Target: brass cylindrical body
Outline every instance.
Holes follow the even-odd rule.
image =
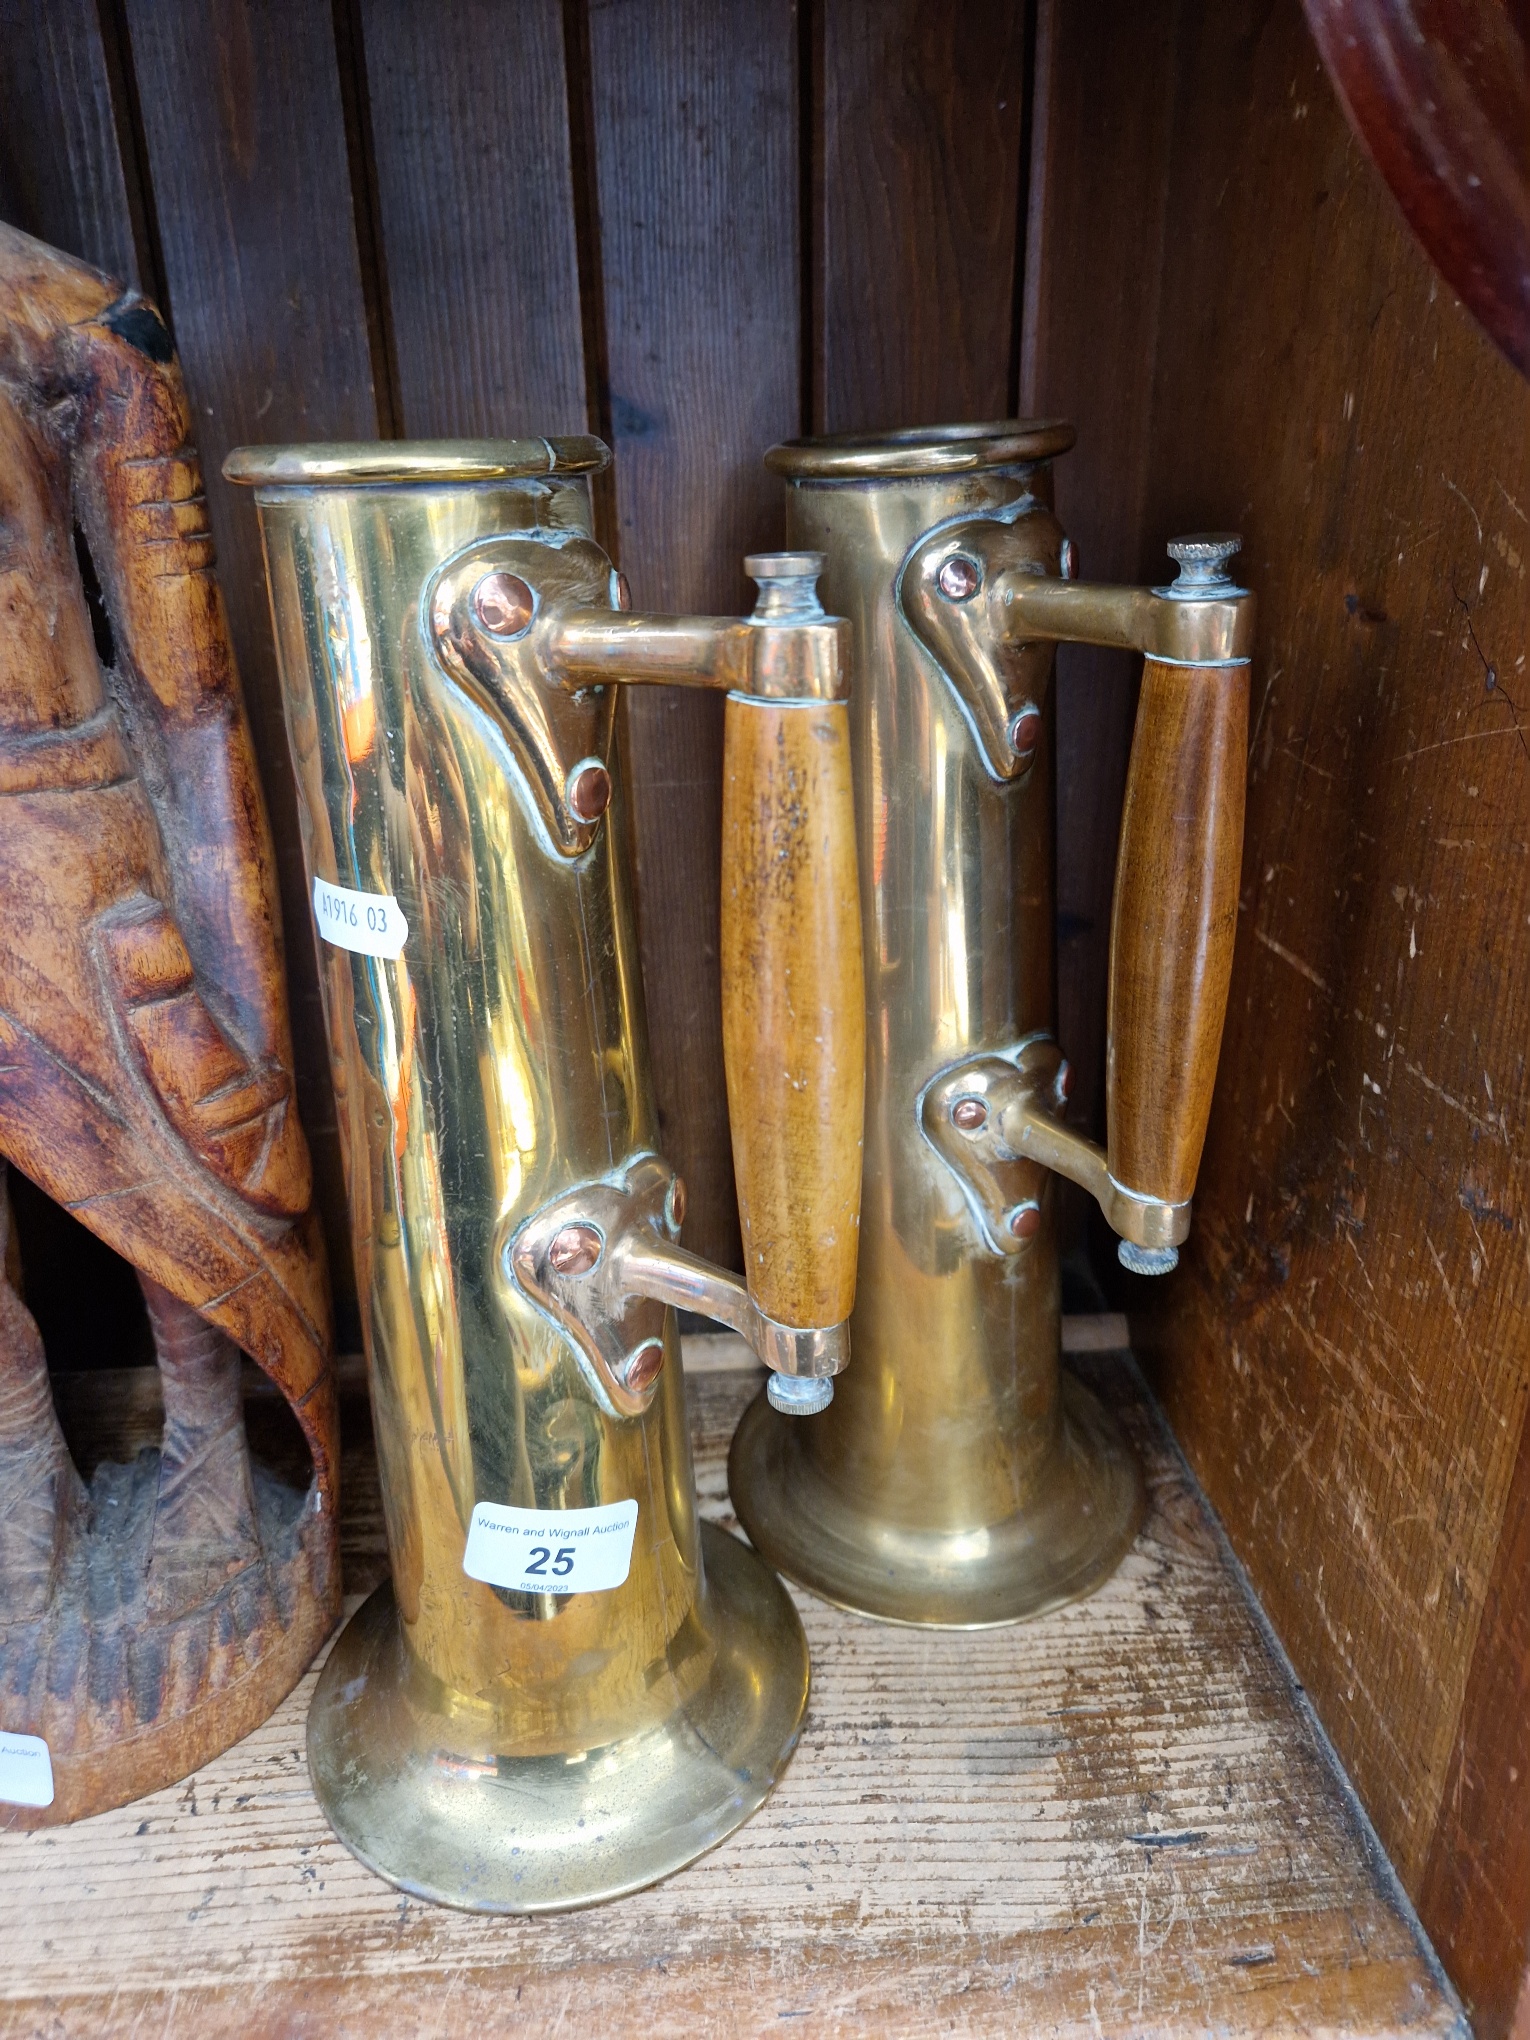
[[[729,1468],[736,1507],[753,1541],[781,1570],[837,1603],[897,1621],[967,1625],[1013,1620],[1088,1590],[1112,1569],[1134,1534],[1141,1501],[1137,1467],[1109,1417],[1059,1366],[1060,1305],[1052,1178],[1041,1178],[1038,1228],[1019,1254],[992,1252],[963,1187],[921,1127],[920,1099],[935,1075],[960,1059],[1051,1035],[1055,1028],[1054,711],[1050,660],[1035,698],[1042,717],[1035,763],[1015,781],[994,777],[960,694],[912,632],[899,606],[899,574],[914,546],[948,521],[986,515],[1033,527],[1037,572],[1058,574],[1061,534],[1051,513],[1050,456],[1072,442],[1068,428],[1040,427],[805,443],[775,450],[770,463],[787,476],[787,541],[825,553],[824,598],[854,629],[853,751],[868,1018],[863,1205],[851,1362],[826,1413],[792,1425],[757,1402],[742,1423]]]
[[[358,1615],[334,1651],[314,1704],[309,1751],[317,1790],[342,1839],[400,1885],[451,1903],[518,1912],[587,1902],[651,1880],[707,1847],[759,1804],[794,1740],[807,1685],[801,1634],[778,1586],[736,1545],[699,1534],[674,1315],[666,1311],[660,1392],[638,1415],[615,1414],[564,1332],[513,1280],[508,1248],[523,1220],[574,1186],[611,1179],[657,1147],[635,938],[624,867],[621,791],[583,855],[559,854],[548,839],[501,720],[443,669],[428,635],[429,587],[446,562],[496,535],[547,542],[591,533],[587,473],[605,462],[598,441],[535,442],[479,448],[299,449],[275,481],[264,453],[255,480],[310,884],[317,879],[402,916],[408,937],[393,956],[318,943],[393,1580]],[[636,1500],[637,1526],[627,1579],[609,1590],[546,1595],[497,1587],[467,1575],[463,1552],[475,1504],[558,1512]]]

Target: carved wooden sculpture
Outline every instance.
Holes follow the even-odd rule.
[[[104,276],[0,226],[0,1153],[137,1268],[149,1310],[166,1402],[162,1450],[80,1480],[56,1423],[39,1333],[10,1281],[0,1275],[0,1730],[42,1736],[50,1747],[56,1795],[47,1809],[0,1805],[0,1827],[75,1819],[177,1779],[257,1725],[291,1688],[339,1612],[335,1501],[337,1426],[324,1266],[293,1088],[271,844],[224,616],[186,398],[168,334],[152,306]],[[241,1350],[256,1360],[286,1394],[313,1451],[314,1482],[305,1497],[250,1463],[238,1391]],[[79,560],[98,575],[105,618],[94,627]],[[0,1159],[0,1237],[10,1234]]]

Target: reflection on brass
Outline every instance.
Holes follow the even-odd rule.
[[[411,1893],[473,1909],[522,1913],[585,1904],[651,1882],[705,1850],[758,1807],[794,1746],[807,1696],[805,1639],[784,1590],[745,1546],[697,1524],[672,1304],[713,1312],[755,1342],[772,1366],[828,1376],[844,1361],[844,1327],[780,1327],[760,1313],[742,1283],[678,1246],[684,1191],[661,1158],[646,1053],[608,680],[756,669],[733,645],[840,687],[837,629],[817,615],[795,653],[785,625],[618,617],[619,579],[591,536],[588,476],[607,456],[596,440],[477,446],[248,449],[225,470],[256,488],[309,876],[398,904],[409,930],[398,956],[319,944],[393,1578],[356,1615],[332,1653],[313,1702],[308,1750],[316,1791],[339,1835],[362,1859]],[[565,1512],[631,1499],[638,1507],[630,1570],[623,1585],[562,1594],[487,1584],[464,1572],[465,1541],[476,1504]],[[620,655],[599,662],[553,654],[615,631]]]
[[[967,1627],[1016,1620],[1090,1591],[1112,1572],[1134,1536],[1143,1503],[1138,1467],[1112,1420],[1080,1385],[1061,1374],[1054,1173],[1084,1185],[1145,1267],[1165,1264],[1189,1226],[1189,1203],[1158,1201],[1112,1179],[1105,1151],[1064,1124],[1068,1078],[1055,1030],[1054,647],[1059,638],[1133,645],[1169,662],[1247,660],[1252,603],[1220,575],[1220,540],[1187,548],[1181,584],[1165,590],[1105,589],[1073,581],[1071,550],[1053,513],[1050,459],[1073,443],[1069,426],[1005,423],[777,447],[767,463],[787,480],[787,541],[824,552],[823,599],[852,626],[856,682],[851,711],[868,1019],[864,1189],[852,1363],[825,1413],[804,1423],[778,1415],[762,1395],[742,1420],[729,1464],[733,1502],[754,1544],[785,1573],[835,1603],[894,1621]]]

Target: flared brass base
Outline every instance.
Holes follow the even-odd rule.
[[[1110,1577],[1134,1539],[1146,1505],[1140,1466],[1114,1419],[1088,1390],[1064,1372],[1059,1443],[1019,1509],[1001,1521],[956,1532],[913,1527],[877,1517],[862,1494],[840,1483],[813,1451],[812,1420],[781,1416],[759,1395],[746,1411],[731,1446],[728,1481],[737,1516],[756,1547],[776,1570],[833,1604],[880,1620],[909,1625],[975,1628],[1018,1622],[1088,1594]]]
[[[466,1747],[463,1724],[430,1706],[410,1668],[390,1583],[372,1594],[338,1638],[316,1687],[308,1725],[309,1764],[315,1792],[338,1837],[368,1866],[411,1895],[466,1910],[524,1915],[592,1905],[644,1887],[693,1861],[747,1819],[769,1794],[795,1745],[807,1702],[809,1671],[805,1636],[788,1594],[757,1556],[738,1540],[705,1524],[700,1531],[715,1659],[709,1678],[692,1700],[658,1727],[574,1756],[522,1758]]]

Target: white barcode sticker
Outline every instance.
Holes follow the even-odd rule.
[[[548,1512],[479,1502],[473,1510],[463,1561],[464,1571],[472,1578],[500,1588],[555,1594],[607,1591],[622,1585],[628,1577],[638,1511],[635,1499],[588,1508]]]
[[[49,1747],[43,1738],[18,1732],[0,1730],[0,1802],[38,1808],[50,1806],[56,1796]]]
[[[354,891],[335,885],[316,875],[313,881],[313,905],[319,933],[327,942],[350,951],[390,959],[400,957],[409,932],[407,921],[395,896]]]

